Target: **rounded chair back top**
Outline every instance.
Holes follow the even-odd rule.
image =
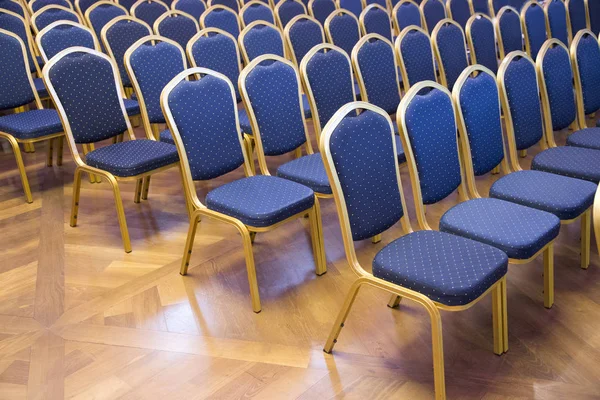
[[[372,33],[378,34],[391,41],[393,40],[393,34],[391,22],[389,15],[386,9],[377,4],[372,4],[363,9],[359,19],[362,29],[364,35]]]
[[[396,26],[399,32],[405,28],[411,25],[422,27],[422,23],[423,19],[422,15],[421,10],[418,4],[412,0],[402,0],[394,6],[392,13],[392,17]]]
[[[491,70],[492,72],[496,73],[498,69],[498,62],[496,48],[496,43],[493,23],[490,17],[482,14],[476,14],[471,17],[467,23],[466,34],[469,45],[471,58],[471,64],[480,64]]]
[[[255,21],[265,21],[275,25],[275,19],[274,14],[271,8],[263,2],[259,0],[252,0],[244,5],[240,11],[240,19],[244,27]]]
[[[175,0],[171,5],[171,9],[174,10],[182,11],[190,15],[197,21],[199,21],[200,17],[207,7],[203,0]]]
[[[449,18],[457,22],[461,27],[464,31],[467,21],[472,16],[469,0],[448,0],[446,4],[447,12]]]
[[[424,0],[420,5],[424,21],[423,25],[427,32],[432,32],[435,27],[440,20],[446,18],[446,9],[442,0]]]
[[[580,30],[574,39],[570,49],[570,54],[573,67],[576,88],[578,93],[581,94],[581,103],[583,106],[583,114],[588,115],[600,110],[600,67],[600,48],[597,37],[589,30]]]
[[[286,56],[284,40],[281,31],[274,25],[264,21],[254,21],[243,30],[238,39],[239,45],[245,64],[249,63],[256,58],[265,54],[273,54],[282,57]]]
[[[361,36],[360,27],[360,23],[357,17],[352,12],[343,9],[339,9],[329,15],[325,22],[324,27],[328,42],[343,49],[349,55],[350,55],[355,44],[357,43]]]
[[[155,22],[161,15],[169,10],[169,7],[163,2],[159,0],[139,0],[131,7],[130,11],[132,16],[145,22],[148,26],[153,27]]]
[[[349,11],[353,14],[354,14],[358,19],[363,9],[362,1],[360,0],[336,0],[338,10],[339,9],[344,9]]]
[[[468,67],[468,59],[465,36],[463,30],[457,22],[449,19],[445,19],[440,21],[432,33],[431,41],[436,59],[442,84],[452,91],[454,84],[464,69]]]
[[[39,10],[48,5],[57,5],[62,6],[71,10],[73,10],[73,5],[70,1],[66,0],[32,0],[27,5],[29,9],[30,14],[32,14]]]
[[[589,19],[587,14],[584,0],[565,0],[565,4],[567,9],[567,20],[570,33],[573,38],[580,30],[589,28]]]
[[[522,36],[520,16],[517,10],[508,6],[501,9],[494,20],[494,24],[500,57],[501,60],[508,54],[513,51],[523,51],[523,40]]]
[[[200,25],[202,29],[211,27],[221,29],[229,33],[237,39],[241,30],[240,26],[241,26],[238,15],[230,8],[222,5],[215,5],[208,8],[202,15],[200,21]]]
[[[535,0],[531,0],[524,5],[521,11],[521,20],[526,52],[531,55],[532,59],[536,58],[540,48],[546,40],[546,27],[545,14],[542,7]]]
[[[53,5],[48,5],[34,13],[31,18],[31,25],[36,33],[38,32],[53,22],[64,20],[82,24],[82,20],[77,13],[65,7]]]
[[[233,11],[237,14],[239,13],[240,7],[240,6],[237,0],[208,0],[207,5],[209,8],[215,5],[221,5],[227,7]]]
[[[96,50],[100,50],[99,42],[91,29],[80,24],[70,21],[57,21],[43,28],[36,37],[36,43],[41,56],[45,63],[61,51],[68,48],[78,46]]]
[[[325,36],[321,24],[315,19],[306,15],[301,15],[293,18],[285,27],[284,34],[289,49],[291,50],[292,60],[298,66],[308,51],[318,44],[325,43]]]
[[[185,49],[190,39],[199,32],[199,26],[197,21],[193,19],[190,15],[184,12],[171,10],[160,16],[154,23],[154,30],[155,34],[168,38],[175,41],[184,49]]]
[[[41,72],[34,54],[33,47],[33,42],[31,36],[31,31],[27,22],[24,18],[17,14],[7,10],[0,9],[0,28],[14,33],[19,36],[25,45],[27,52],[29,63],[29,71],[38,73]]]
[[[563,0],[551,0],[546,2],[543,6],[546,20],[546,27],[549,37],[557,39],[561,41],[567,46],[571,43],[571,37],[569,29],[568,29],[567,14],[566,8]]]
[[[285,29],[286,25],[295,17],[299,15],[308,15],[306,7],[301,1],[297,0],[281,0],[276,4],[274,11],[277,24],[282,30]]]
[[[406,90],[417,83],[423,81],[436,81],[436,71],[430,37],[424,29],[414,26],[410,26],[402,31],[396,40],[395,44],[395,48],[398,58],[402,75],[402,80]]]

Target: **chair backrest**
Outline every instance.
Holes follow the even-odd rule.
[[[285,39],[289,49],[291,50],[292,60],[298,66],[308,51],[318,44],[325,43],[325,38],[322,26],[317,20],[309,16],[303,15],[293,18],[286,26],[284,33]]]
[[[144,125],[147,133],[151,131],[151,124],[165,122],[160,103],[160,95],[167,83],[187,67],[184,51],[175,41],[158,36],[148,36],[139,40],[127,50],[124,57],[126,69],[133,87],[136,92]]]
[[[290,21],[295,17],[299,15],[308,15],[306,7],[301,1],[297,0],[280,0],[277,4],[274,10],[276,20],[279,27],[283,30]]]
[[[39,73],[40,70],[34,55],[31,33],[29,26],[25,19],[19,15],[10,11],[0,9],[0,28],[14,33],[19,36],[25,45],[27,53],[28,59],[29,71]]]
[[[344,106],[333,117],[321,136],[320,147],[321,152],[335,199],[349,262],[352,268],[356,269],[358,264],[352,242],[369,238],[382,233],[402,219],[403,225],[407,233],[411,230],[404,198],[396,153],[396,145],[392,123],[385,111],[365,102],[355,102]]]
[[[325,21],[329,15],[337,9],[337,6],[334,0],[310,0],[308,4],[308,10],[310,15],[318,21],[322,25],[324,25]]]
[[[138,1],[136,0],[115,0],[116,3],[122,6],[130,12],[133,5]],[[165,1],[165,4],[169,3],[167,2],[169,1]]]
[[[526,52],[535,60],[540,49],[547,37],[545,15],[542,7],[534,0],[532,0],[525,4],[521,11],[521,20]]]
[[[114,19],[104,26],[101,32],[101,38],[105,49],[118,66],[119,74],[121,81],[125,87],[131,87],[131,82],[125,67],[124,61],[124,57],[127,50],[140,39],[144,37],[152,34],[152,30],[146,23],[131,16],[122,16]]]
[[[234,170],[242,165],[249,167],[239,126],[234,88],[231,82],[221,74],[206,68],[196,67],[177,74],[166,86],[161,97],[161,105],[178,151],[182,165],[183,177],[187,182],[184,186],[195,202],[199,201],[192,181],[212,179]]]
[[[472,14],[479,13],[489,16],[491,15],[490,11],[489,4],[488,0],[469,0],[471,7]],[[520,6],[518,9],[520,10]]]
[[[172,10],[176,10],[184,12],[190,15],[197,21],[199,21],[202,14],[207,8],[205,2],[202,0],[176,0],[172,3],[171,8]]]
[[[363,37],[354,48],[351,56],[354,69],[360,89],[361,99],[383,109],[390,114],[395,112],[400,102],[400,88],[398,76],[398,70],[393,45],[385,38],[376,34],[370,34]]]
[[[271,8],[263,2],[258,0],[254,0],[245,4],[242,8],[240,12],[240,17],[242,24],[244,27],[255,21],[265,21],[275,25],[275,20],[273,12]]]
[[[549,38],[555,38],[563,42],[567,46],[570,44],[571,38],[570,32],[567,25],[567,14],[565,5],[563,0],[549,0],[544,5],[544,10],[546,21],[546,28]]]
[[[202,15],[200,21],[200,25],[202,29],[209,28],[217,28],[225,31],[229,33],[237,39],[240,32],[240,22],[238,16],[231,8],[221,5],[216,5],[208,8]]]
[[[28,12],[20,1],[12,0],[1,0],[0,3],[0,9],[5,10],[7,10],[15,13],[19,15],[25,19],[28,14]]]
[[[568,25],[571,36],[573,39],[580,30],[589,28],[589,21],[586,9],[584,0],[566,0],[565,3],[567,9]]]
[[[61,6],[49,5],[39,10],[31,16],[31,25],[36,33],[38,32],[50,24],[57,21],[70,21],[82,24],[82,22],[78,14],[67,8]]]
[[[457,22],[449,19],[444,19],[437,25],[432,34],[431,39],[434,53],[436,58],[442,85],[446,86],[449,90],[453,89],[454,84],[464,69],[468,67],[468,59],[465,36],[463,30]]]
[[[74,5],[75,3],[75,9],[82,19],[83,20],[85,20],[85,14],[88,8],[90,7],[97,2],[103,0],[75,0]]]
[[[360,26],[359,20],[352,12],[343,9],[339,9],[328,17],[324,25],[328,42],[343,49],[349,55],[351,54],[353,48],[361,37]]]
[[[501,61],[508,54],[513,51],[523,51],[523,41],[521,27],[520,16],[517,10],[512,7],[503,7],[496,16],[494,23],[498,46],[498,50]]]
[[[300,66],[300,72],[303,84],[309,102],[315,133],[318,141],[321,131],[338,109],[346,104],[356,100],[352,75],[352,67],[350,58],[344,50],[329,44],[321,44],[310,50],[303,60]]]
[[[92,30],[84,26],[71,21],[56,21],[40,31],[36,37],[36,44],[41,56],[45,63],[61,51],[71,47],[83,47],[96,50],[100,50],[99,44]]]
[[[85,18],[88,26],[90,26],[95,34],[97,39],[100,40],[101,36],[101,32],[105,25],[115,18],[128,15],[128,11],[124,7],[113,2],[104,0],[105,1],[99,1],[88,8],[85,14]],[[103,51],[105,47],[102,45]]]
[[[589,29],[596,35],[600,35],[600,2],[593,0],[585,0],[586,8],[588,16],[589,24]]]
[[[461,27],[464,31],[467,22],[471,15],[471,9],[470,5],[469,0],[448,0],[446,4],[447,12],[449,18],[457,22]]]
[[[186,50],[190,64],[194,67],[208,68],[226,76],[232,83],[235,91],[236,101],[240,103],[241,99],[238,87],[238,80],[241,69],[241,61],[236,39],[230,34],[222,30],[215,28],[207,28],[202,30],[194,37],[189,41]]]
[[[471,58],[471,64],[480,64],[491,70],[492,72],[496,73],[498,69],[498,62],[496,48],[496,43],[494,33],[494,26],[492,21],[488,16],[481,14],[476,14],[471,17],[467,23],[466,34],[469,45]]]
[[[25,44],[18,35],[8,30],[0,29],[0,91],[2,94],[0,97],[0,110],[6,110],[22,106],[35,101],[37,106],[41,108],[41,103],[34,85],[33,79],[29,70],[27,50]]]
[[[406,91],[416,83],[427,80],[436,81],[436,71],[430,37],[424,29],[412,26],[403,30],[396,40],[395,44],[395,48],[398,58],[402,75],[402,80]]]
[[[377,4],[372,4],[363,9],[359,19],[363,34],[364,35],[374,33],[382,36],[391,42],[393,39],[392,27],[390,17],[386,9]]]
[[[424,0],[420,5],[423,17],[423,25],[427,32],[432,32],[435,27],[439,21],[446,18],[446,9],[442,0]]]
[[[392,17],[397,28],[399,32],[405,28],[411,25],[422,27],[422,22],[423,18],[421,12],[421,10],[418,4],[412,0],[401,0],[393,9],[392,13]]]
[[[389,12],[387,0],[361,0],[362,2],[362,6],[363,10],[368,6],[372,4],[376,4],[382,7],[388,11]]]
[[[583,114],[587,115],[597,112],[600,108],[600,48],[597,37],[590,30],[581,30],[575,37],[571,46],[570,53],[575,79],[575,85],[580,101],[583,106]],[[581,128],[586,128],[584,124]]]
[[[353,14],[354,14],[358,19],[363,9],[362,0],[336,0],[338,8],[339,9],[343,9],[347,10]]]
[[[73,10],[73,6],[72,3],[66,0],[32,0],[27,5],[31,14],[32,14],[39,10],[48,5],[58,5]]]
[[[163,14],[155,21],[154,28],[155,34],[168,38],[175,41],[184,49],[185,49],[190,39],[199,32],[199,28],[198,23],[190,16],[184,12],[172,10]]]
[[[488,7],[490,11],[490,15],[492,18],[497,15],[501,8],[505,7],[506,6],[510,6],[510,1],[508,0],[488,0]]]
[[[207,4],[209,8],[215,5],[221,5],[227,7],[233,11],[237,14],[239,13],[239,4],[237,0],[208,0]]]
[[[165,3],[160,0],[139,0],[131,7],[130,11],[132,16],[143,21],[152,28],[154,26],[154,22],[163,14],[169,10],[169,8]]]
[[[286,56],[283,36],[281,32],[275,25],[262,21],[255,21],[246,27],[241,33],[238,39],[239,47],[241,51],[245,64],[249,64],[253,60],[258,57],[265,54],[273,54],[282,57]]]

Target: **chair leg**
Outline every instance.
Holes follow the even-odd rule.
[[[137,179],[136,182],[135,192],[134,195],[134,203],[140,203],[141,192],[142,190],[142,185],[143,179]]]
[[[64,139],[62,136],[57,139],[57,166],[62,166],[63,162],[63,149]]]
[[[7,139],[11,145],[14,154],[21,179],[23,188],[25,195],[27,203],[32,203],[33,201],[31,192],[25,168],[22,157],[21,150],[18,143],[15,139],[11,137],[7,137]]]
[[[93,144],[83,144],[82,146],[84,155],[86,155],[95,148]],[[89,176],[90,183],[100,183],[101,181],[101,177],[90,173]]]
[[[244,142],[246,149],[247,156],[249,161],[251,171],[254,176],[256,172],[255,162],[253,154],[253,142],[249,135],[244,135]]]
[[[247,273],[248,277],[250,294],[253,312],[258,313],[261,311],[261,306],[254,260],[251,238],[250,237],[250,233],[246,227],[242,228],[238,227],[241,235],[244,249]]]
[[[72,203],[72,207],[70,221],[70,226],[74,228],[77,224],[78,211],[80,195],[81,179],[82,170],[78,166],[75,171],[73,188]]]
[[[142,187],[142,192],[141,197],[143,200],[147,200],[148,199],[148,195],[150,182],[150,176],[146,176],[144,179],[143,177],[144,181]]]
[[[351,308],[357,295],[360,288],[364,282],[364,280],[359,278],[352,285],[347,295],[341,310],[339,312],[333,327],[323,349],[325,353],[331,354],[334,346],[348,316]]]
[[[249,232],[252,245],[253,243],[254,245],[255,239],[257,232],[251,232],[253,231]]]
[[[53,155],[54,143],[54,139],[50,139],[49,141],[48,139],[47,156],[47,167],[52,167],[53,161]]]
[[[443,348],[442,325],[441,317],[438,309],[431,309],[427,308],[430,314],[432,335],[432,349],[434,372],[435,400],[446,400],[445,386],[444,359]]]
[[[327,272],[325,251],[324,250],[324,244],[323,239],[319,204],[317,198],[315,198],[315,203],[312,210],[309,213],[309,222],[315,262],[315,266],[316,274],[320,276]]]
[[[497,166],[496,167],[492,169],[491,174],[494,175],[499,174],[500,170],[500,168],[501,167]]]
[[[544,305],[547,309],[551,308],[554,302],[554,247],[553,249],[554,244],[550,244],[544,252],[543,254],[544,272]]]
[[[371,238],[373,244],[379,243],[382,239],[382,235],[380,234],[378,234],[374,236],[373,235],[372,240]]]
[[[527,155],[527,150],[519,150],[519,152],[518,153],[521,158],[525,158]]]
[[[196,233],[197,225],[199,221],[199,213],[192,212],[190,219],[190,224],[188,229],[188,233],[184,250],[184,254],[181,265],[180,270],[180,275],[186,275],[189,266],[189,262],[191,257],[192,249]]]
[[[504,316],[503,307],[503,286],[500,281],[492,290],[492,307],[493,329],[494,353],[497,355],[502,355],[504,351],[504,339],[503,314]]]
[[[508,332],[508,320],[507,316],[508,312],[507,305],[507,280],[506,275],[502,280],[501,284],[502,286],[501,290],[502,300],[502,314],[503,328],[502,332],[503,338],[504,350],[505,354],[509,349]]]
[[[398,295],[394,294],[393,294],[388,302],[388,307],[393,308],[394,308],[398,307],[401,301],[402,297]]]
[[[592,220],[591,209],[588,209],[581,217],[581,268],[586,270],[589,266],[590,262],[590,254],[591,230]]]
[[[109,175],[108,179],[113,189],[114,194],[118,220],[119,224],[124,247],[125,253],[130,253],[132,250],[126,219],[122,201],[118,184],[114,177],[110,176]]]

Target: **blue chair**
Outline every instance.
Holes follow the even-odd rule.
[[[207,4],[209,8],[215,5],[221,5],[227,7],[233,11],[237,14],[239,13],[239,4],[237,0],[208,0]]]
[[[488,3],[488,7],[490,11],[490,16],[493,18],[498,14],[500,10],[504,7],[510,6],[510,0],[489,0]]]
[[[338,10],[339,9],[343,9],[348,11],[352,13],[358,19],[363,9],[362,0],[336,0]]]
[[[173,134],[180,157],[186,198],[191,207],[190,223],[180,273],[186,276],[197,228],[200,218],[211,218],[235,226],[242,237],[253,312],[261,312],[261,305],[254,261],[252,242],[257,232],[270,231],[285,222],[308,216],[317,276],[325,274],[326,268],[319,216],[319,206],[313,190],[301,184],[273,176],[253,175],[237,122],[235,94],[233,84],[224,76],[206,68],[193,68],[180,74],[168,84],[161,99],[169,127]],[[203,204],[199,199],[194,185],[195,181],[205,181],[216,178],[236,169],[243,166],[246,177],[227,183],[209,191]],[[211,109],[210,113],[197,112],[205,107]],[[195,75],[197,80],[188,80]]]
[[[404,85],[404,89],[407,90],[416,83],[427,80],[436,81],[436,70],[430,38],[426,31],[415,26],[411,26],[403,30],[396,40],[395,45],[395,49],[398,59],[402,76],[402,81]]]
[[[398,32],[400,32],[405,28],[411,25],[415,25],[422,28],[422,18],[421,10],[418,4],[412,0],[401,0],[393,9],[392,14],[392,18],[396,27]]]
[[[286,56],[284,40],[281,31],[275,25],[262,21],[255,21],[246,27],[241,33],[238,39],[239,45],[244,61],[246,65],[259,56],[266,54],[272,54],[284,57]]]
[[[170,11],[165,13],[155,21],[154,28],[155,34],[172,40],[176,42],[184,49],[187,47],[188,41],[199,32],[199,23],[186,13],[179,11]]]
[[[87,27],[71,21],[57,21],[42,29],[36,36],[36,44],[41,56],[45,63],[61,51],[71,47],[84,47],[90,49],[99,50],[100,47],[96,37],[91,29]]]
[[[197,21],[199,21],[202,14],[207,8],[205,2],[202,0],[176,0],[172,3],[171,8],[172,10],[176,10],[184,12],[190,15]]]
[[[589,23],[584,0],[565,0],[565,4],[567,9],[567,15],[568,29],[573,39],[580,30],[589,28]]]
[[[139,0],[131,7],[130,11],[131,15],[137,19],[141,20],[149,26],[153,28],[155,21],[163,14],[169,11],[169,7],[163,2],[159,0]]]
[[[221,5],[216,5],[208,8],[202,15],[200,21],[200,25],[202,29],[211,28],[217,28],[226,31],[237,39],[241,30],[240,27],[240,22],[237,14],[228,7]]]
[[[17,14],[7,10],[0,9],[0,28],[16,34],[22,40],[25,45],[28,58],[29,72],[39,74],[40,70],[35,56],[34,55],[31,34],[29,27],[24,18]],[[47,93],[45,96],[40,93],[40,97],[47,97]]]
[[[331,353],[359,290],[364,285],[373,286],[392,294],[391,306],[397,304],[397,299],[405,298],[423,306],[430,318],[432,329],[432,346],[435,399],[446,399],[445,384],[441,310],[462,310],[470,307],[491,290],[492,301],[494,352],[500,355],[508,350],[506,291],[507,256],[502,251],[482,243],[445,233],[432,230],[413,232],[408,216],[397,163],[394,157],[392,123],[386,112],[366,103],[359,102],[346,105],[336,115],[323,134],[320,147],[333,188],[348,262],[351,269],[358,277],[350,288],[343,306],[336,319],[324,348],[325,353]],[[384,232],[399,221],[402,225],[405,235],[390,242],[377,253],[372,263],[372,273],[367,272],[361,265],[355,252],[354,242]]]
[[[446,4],[447,12],[449,18],[457,22],[463,30],[466,28],[466,24],[471,16],[471,10],[469,0],[448,0]]]
[[[571,40],[570,32],[568,28],[566,7],[563,0],[551,0],[543,4],[549,38],[555,38],[563,42],[567,46],[570,44]]]
[[[52,166],[53,139],[58,139],[57,165],[62,165],[62,156],[63,128],[59,116],[55,110],[43,108],[42,104],[29,69],[29,62],[25,44],[17,34],[0,28],[0,91],[2,95],[0,99],[0,110],[5,111],[15,109],[16,113],[0,116],[0,137],[8,141],[14,153],[27,203],[32,203],[33,201],[19,144],[29,144],[42,141],[49,141],[47,165]],[[35,103],[36,109],[28,111],[29,103]]]
[[[85,19],[85,14],[88,8],[90,7],[97,2],[102,0],[74,0],[75,10],[79,15],[82,19]]]
[[[420,4],[420,8],[423,16],[423,24],[427,32],[431,33],[439,21],[440,21],[446,18],[446,9],[442,0],[425,0]]]
[[[477,13],[483,14],[487,16],[490,16],[491,14],[488,0],[469,0],[471,6],[472,14],[476,14]],[[525,0],[518,0],[521,1],[527,1]],[[516,9],[520,10],[520,7]]]
[[[397,119],[410,173],[417,218],[421,229],[431,229],[425,215],[424,206],[440,202],[458,190],[462,201],[445,212],[438,223],[441,231],[472,239],[495,247],[507,253],[510,262],[520,264],[528,263],[543,252],[544,264],[544,306],[550,308],[554,303],[553,266],[553,246],[560,229],[560,219],[553,214],[503,200],[492,198],[472,198],[468,195],[466,182],[475,178],[461,164],[454,104],[450,92],[442,86],[431,81],[425,81],[413,86],[405,95],[398,109]]]
[[[393,31],[390,17],[386,9],[377,4],[371,4],[365,8],[361,14],[359,19],[363,35],[367,35],[373,33],[382,36],[391,42],[393,42]]]
[[[337,7],[334,0],[309,0],[308,7],[309,15],[316,19],[323,26],[327,18],[332,12],[336,11]]]
[[[600,33],[600,5],[597,1],[593,1],[585,0],[586,7],[588,15],[589,21],[589,28],[597,37]]]
[[[290,21],[295,17],[301,15],[308,15],[306,7],[301,1],[297,0],[282,0],[277,3],[274,9],[275,19],[276,17],[277,24],[281,30],[284,30],[289,21]]]
[[[451,91],[454,84],[464,69],[468,67],[468,58],[465,35],[460,25],[456,22],[449,19],[445,19],[440,22],[433,31],[431,40],[433,51],[435,55],[441,83]]]
[[[511,7],[503,7],[496,16],[494,20],[494,26],[496,34],[500,60],[504,59],[506,55],[513,51],[523,51],[523,42],[520,18],[520,16],[517,10]]]
[[[491,173],[501,165],[505,176],[496,180],[489,191],[489,196],[551,213],[558,217],[563,225],[581,219],[581,268],[588,268],[590,259],[591,209],[596,191],[597,185],[583,180],[566,177],[547,172],[520,169],[509,174],[508,162],[509,156],[504,147],[500,107],[500,99],[495,76],[485,67],[475,65],[465,70],[461,75],[453,92],[453,96],[457,110],[465,173],[467,177],[482,176]],[[467,184],[471,198],[481,198],[474,179],[467,179]],[[513,153],[515,140],[513,136],[509,140]]]
[[[0,9],[5,10],[7,10],[15,13],[19,15],[24,18],[27,15],[27,11],[21,2],[14,0],[1,0],[0,3]]]
[[[375,4],[380,6],[384,8],[389,13],[388,5],[387,0],[361,0],[362,2],[362,6],[363,10],[367,7],[372,4]]]
[[[243,6],[240,12],[240,19],[244,27],[255,21],[265,21],[271,24],[275,24],[275,19],[274,14],[272,10],[268,5],[263,2],[259,0],[252,0]]]
[[[56,5],[64,7],[73,10],[73,6],[72,3],[66,0],[32,0],[27,5],[31,14],[33,14],[44,7],[48,5]]]
[[[116,0],[115,2],[123,7],[130,13],[133,6],[138,0]]]
[[[118,17],[129,15],[127,9],[122,6],[111,1],[104,0],[102,1],[98,1],[88,8],[85,14],[85,18],[88,26],[92,28],[99,42],[101,39],[101,31],[110,21]],[[101,49],[105,51],[103,44]]]
[[[299,66],[303,58],[314,46],[325,43],[325,36],[321,24],[315,19],[309,16],[302,15],[293,18],[285,27],[284,34],[287,45],[291,52],[292,60],[297,66]]]
[[[534,0],[532,0],[525,4],[521,11],[521,18],[526,52],[535,60],[539,51],[539,50],[547,38],[546,27],[545,14],[541,5],[540,5]]]
[[[350,56],[353,48],[359,40],[361,36],[359,19],[351,12],[343,9],[340,9],[330,15],[325,22],[324,27],[328,42],[342,49]]]
[[[30,20],[30,23],[36,34],[44,28],[54,22],[59,21],[69,21],[81,24],[83,23],[77,13],[67,8],[53,5],[49,5],[39,10],[33,14]]]
[[[498,67],[498,63],[495,37],[494,32],[494,26],[492,21],[487,15],[481,14],[476,14],[471,17],[467,23],[466,34],[470,49],[471,65],[480,64],[491,70],[493,73],[497,73]]]

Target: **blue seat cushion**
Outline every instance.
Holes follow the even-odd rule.
[[[277,171],[277,176],[308,186],[314,191],[319,193],[328,194],[332,193],[328,178],[321,155],[319,153],[303,156],[280,166]]]
[[[169,129],[164,129],[166,130],[161,131],[159,135],[160,141],[174,145],[175,143],[172,135]]]
[[[548,149],[537,154],[532,161],[531,168],[533,169],[590,181],[596,183],[600,182],[600,151],[592,149],[570,146],[563,146]]]
[[[482,242],[493,246],[505,252],[509,258],[523,260],[532,257],[558,235],[560,227],[560,219],[553,214],[499,199],[489,198],[481,198],[463,202],[455,206],[446,212],[440,220],[440,230]]]
[[[304,94],[302,94],[302,104],[305,118],[308,119],[310,119],[312,115],[311,112],[310,107],[307,96]]]
[[[575,132],[569,135],[567,139],[567,145],[570,146],[581,147],[595,149],[600,150],[600,128],[587,128]]]
[[[596,123],[596,126],[599,127],[600,127],[600,121],[599,119]]]
[[[21,139],[32,139],[62,132],[63,129],[61,121],[56,110],[50,109],[41,109],[39,110],[33,110],[20,113],[11,114],[0,117],[0,131],[10,134],[16,138]]]
[[[173,145],[152,140],[144,140],[146,139],[121,142],[97,149],[87,154],[85,162],[89,165],[109,172],[116,176],[123,177],[133,176],[148,172],[179,161],[177,150]]]
[[[273,225],[299,213],[310,209],[314,203],[314,192],[308,187],[288,180],[272,176],[259,175],[241,179],[224,185],[209,192],[206,197],[206,204],[209,209],[231,216],[241,221],[246,225],[256,227],[265,227]]]
[[[498,249],[476,241],[438,231],[418,231],[396,239],[378,252],[373,261],[373,272],[374,276],[420,293],[439,303],[450,306],[464,305],[473,302],[507,273],[508,258],[505,253]]]
[[[140,114],[140,109],[139,104],[137,100],[135,100],[124,98],[123,101],[124,101],[124,105],[126,109],[128,117],[129,116],[135,116]]]
[[[45,85],[42,78],[34,78],[34,85],[39,97],[42,99],[49,97],[49,94]]]
[[[396,151],[398,159],[398,163],[401,164],[405,162],[406,162],[406,158],[402,145],[400,138],[396,133],[394,136],[394,138],[396,146]],[[395,129],[395,133],[397,130],[397,126],[398,125],[394,124]]]

